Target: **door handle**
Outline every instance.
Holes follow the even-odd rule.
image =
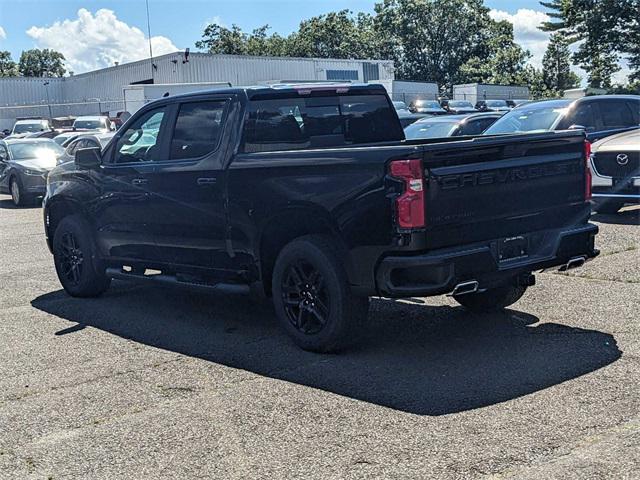
[[[146,185],[148,182],[148,180],[143,178],[136,178],[138,179],[134,179],[130,182],[135,186],[139,186]]]
[[[217,181],[216,178],[198,178],[197,181],[197,185],[202,186],[211,185],[215,185]]]

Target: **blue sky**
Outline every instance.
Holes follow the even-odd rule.
[[[17,61],[22,50],[32,48],[52,48],[62,52],[67,60],[67,69],[79,73],[112,65],[116,61],[122,63],[145,58],[148,54],[145,0],[0,0],[0,50],[9,50]],[[200,39],[205,25],[212,20],[228,26],[235,23],[247,31],[266,23],[272,27],[272,31],[287,34],[296,29],[301,20],[324,13],[347,8],[356,11],[372,12],[376,0],[233,0],[149,0],[151,15],[151,32],[154,54],[158,55],[189,47],[194,50],[195,42]],[[516,42],[532,53],[531,63],[539,67],[549,36],[536,27],[548,18],[538,0],[484,0],[494,18],[513,22]]]
[[[335,0],[238,0],[232,1],[210,0],[150,0],[152,36],[162,36],[168,38],[177,48],[194,47],[194,42],[200,38],[206,20],[218,19],[225,24],[237,23],[247,30],[268,22],[279,33],[288,33],[297,28],[301,19],[335,10],[346,8],[356,11],[372,11],[375,2],[368,0],[339,1]],[[5,36],[0,31],[0,48],[9,50],[17,58],[23,49],[32,48],[46,42],[39,41],[26,33],[32,27],[45,27],[69,19],[77,19],[77,11],[82,8],[94,13],[101,9],[111,9],[117,18],[128,25],[138,27],[146,33],[145,0],[0,0],[0,27],[4,30]],[[513,13],[522,8],[542,10],[538,2],[531,0],[489,0],[485,3],[491,8]],[[83,39],[70,39],[77,43]]]

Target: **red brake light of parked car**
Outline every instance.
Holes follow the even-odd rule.
[[[412,229],[425,227],[425,201],[423,183],[423,176],[422,161],[418,159],[393,160],[390,165],[390,174],[395,178],[402,180],[405,186],[404,191],[396,200],[396,207],[398,226],[404,229]]]
[[[591,200],[592,196],[592,174],[590,165],[591,153],[591,144],[587,139],[585,142],[585,201]]]

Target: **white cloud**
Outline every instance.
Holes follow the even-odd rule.
[[[6,33],[4,29],[0,26],[0,39],[6,39]]]
[[[543,12],[529,9],[519,9],[514,15],[507,12],[493,9],[490,13],[491,18],[497,21],[506,20],[513,24],[515,41],[523,48],[530,51],[532,55],[530,63],[540,69],[542,61],[549,39],[549,33],[541,31],[538,27],[544,22],[551,18]]]
[[[141,30],[118,19],[113,11],[106,9],[100,9],[94,15],[86,9],[80,8],[77,19],[67,19],[63,21],[58,21],[49,26],[41,27],[33,26],[25,32],[35,40],[38,47],[54,49],[61,52],[65,56],[68,69],[76,73],[80,73],[105,67],[113,66],[114,62],[124,63],[147,58],[149,52],[148,39]],[[154,56],[170,53],[179,49],[165,36],[153,36],[151,40]]]

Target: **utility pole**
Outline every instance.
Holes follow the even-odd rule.
[[[49,81],[45,81],[44,83],[47,101],[48,111],[49,115],[49,119],[50,125],[52,122],[52,111],[49,94],[48,87],[50,83]]]
[[[155,67],[154,65],[152,47],[151,36],[150,23],[149,4],[149,0],[145,0],[146,6],[147,23],[148,31],[149,50],[151,62],[151,71],[152,83],[155,83],[154,78],[154,71]]]

